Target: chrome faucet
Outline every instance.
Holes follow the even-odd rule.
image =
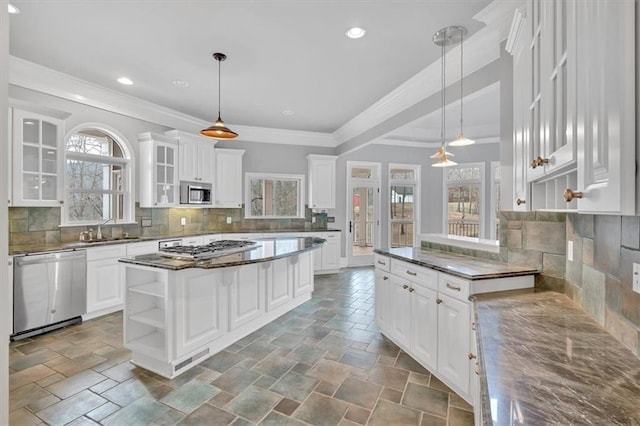
[[[113,220],[115,224],[116,222],[114,219],[110,218],[108,218],[108,219],[101,223],[98,223],[97,228],[96,239],[100,240],[102,239],[101,226],[106,224],[110,221]]]

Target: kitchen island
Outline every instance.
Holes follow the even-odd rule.
[[[312,251],[322,247],[324,240],[312,238],[276,238],[259,240],[258,245],[248,250],[203,260],[195,260],[165,257],[158,254],[149,254],[120,259],[125,284],[124,329],[124,345],[132,351],[132,363],[168,378],[173,378],[240,339],[310,299],[314,284]]]

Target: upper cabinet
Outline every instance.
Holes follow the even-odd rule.
[[[175,139],[161,135],[147,132],[139,135],[138,139],[140,144],[140,159],[139,164],[140,188],[139,197],[140,207],[171,207],[179,204],[178,171],[178,143]]]
[[[636,67],[635,2],[631,0],[619,1],[591,0],[577,2],[578,51],[578,110],[577,119],[583,134],[578,140],[579,162],[576,187],[572,188],[577,194],[577,209],[583,212],[635,215],[636,178],[635,174],[636,166]],[[567,193],[568,198],[575,198],[576,194]]]
[[[63,138],[64,131],[63,120],[15,108],[12,111],[12,153],[13,157],[12,166],[12,196],[11,204],[15,206],[30,206],[59,207],[63,203],[64,153]]]
[[[165,135],[177,139],[179,146],[179,180],[213,184],[215,180],[215,154],[214,147],[217,142],[216,140],[175,130],[166,132]]]
[[[242,158],[245,151],[238,149],[215,149],[215,171],[216,175],[215,182],[214,207],[229,208],[238,208],[242,207]]]
[[[336,156],[326,155],[308,155],[308,207],[312,209],[334,209],[336,205]]]
[[[635,214],[635,6],[633,0],[614,2],[599,0],[584,2],[573,0],[557,0],[549,1],[527,0],[526,7],[515,16],[521,30],[512,33],[514,113],[514,189],[513,210],[565,210],[594,213]]]

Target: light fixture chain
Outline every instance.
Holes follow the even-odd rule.
[[[441,47],[442,51],[441,70],[442,87],[441,98],[442,103],[441,126],[441,136],[442,146],[444,147],[446,146],[445,139],[445,126],[446,122],[445,115],[445,104],[446,100],[445,93],[445,86],[446,82],[445,75],[445,67],[446,69],[445,62],[446,62],[445,55],[445,44],[443,43]]]
[[[221,98],[221,60],[218,60],[219,69],[218,78],[219,82],[218,93],[218,119],[220,119]]]
[[[464,33],[461,33],[460,50],[460,123],[461,135],[464,134],[463,129],[463,78],[463,53],[464,37]]]

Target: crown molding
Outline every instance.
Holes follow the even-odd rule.
[[[9,84],[40,92],[78,103],[149,122],[195,136],[204,128],[211,126],[209,122],[175,110],[165,107],[110,89],[95,84],[14,56],[9,56]],[[313,146],[334,148],[336,144],[332,134],[324,133],[246,126],[227,123],[240,134],[239,141]]]

